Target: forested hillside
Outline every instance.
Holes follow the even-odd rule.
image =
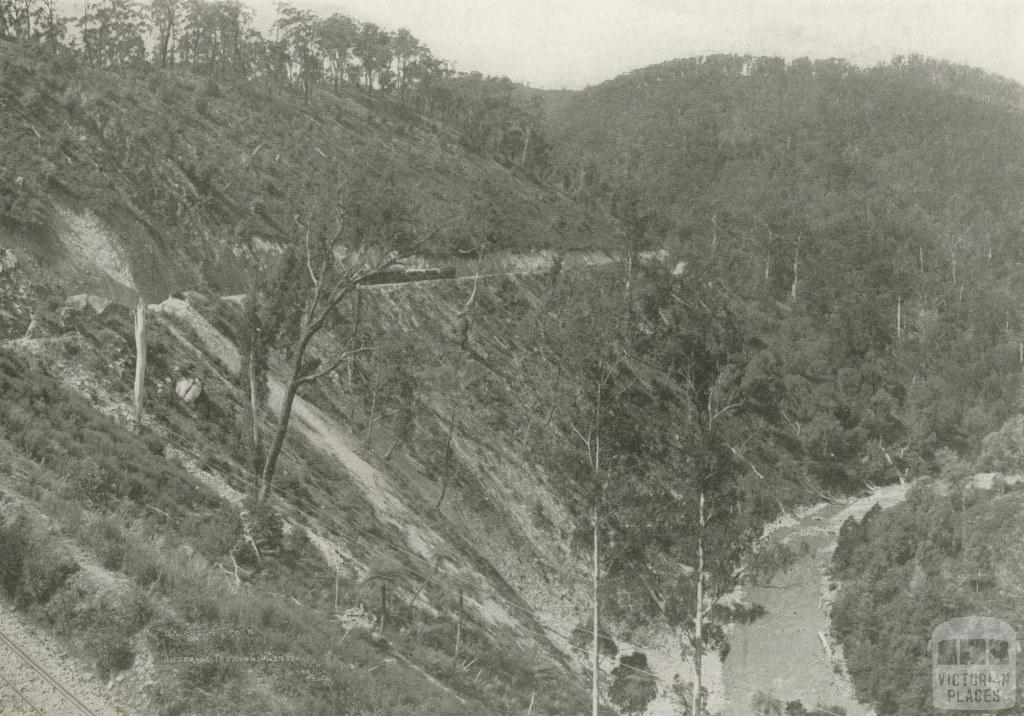
[[[898,472],[928,470],[937,448],[969,453],[1016,408],[1024,326],[1019,287],[1024,267],[1024,133],[1022,89],[1014,83],[973,69],[912,57],[868,70],[841,62],[716,56],[669,62],[627,74],[559,103],[550,118],[564,188],[579,199],[607,206],[623,221],[632,244],[667,246],[687,263],[686,276],[712,283],[766,315],[760,328],[779,379],[783,418],[823,479],[845,472],[835,461],[890,468],[889,480]]]
[[[1020,540],[1019,515],[1022,508],[1020,485],[998,478],[976,487],[970,479],[954,482],[951,489],[936,489],[934,485],[915,486],[906,503],[887,511],[876,510],[843,525],[833,564],[834,577],[845,582],[832,614],[834,631],[844,646],[848,668],[861,699],[873,705],[879,714],[915,715],[932,707],[930,684],[932,664],[928,644],[932,629],[941,622],[965,615],[994,616],[1016,626],[1021,621],[1020,594],[1022,579],[1019,560],[1014,557]]]
[[[31,251],[54,233],[61,209],[85,210],[133,240],[122,247],[133,278],[153,300],[188,287],[240,292],[245,289],[254,255],[293,244],[316,211],[324,212],[339,185],[371,202],[401,205],[406,229],[432,238],[418,247],[420,255],[473,255],[482,251],[609,247],[615,232],[609,219],[545,188],[539,181],[549,170],[548,150],[541,132],[532,128],[536,105],[516,98],[510,81],[451,72],[412,37],[416,61],[394,48],[400,34],[352,25],[344,43],[372,34],[371,48],[330,49],[337,18],[324,19],[282,8],[277,41],[264,40],[248,27],[247,12],[237,3],[179,6],[170,50],[149,58],[144,48],[160,30],[158,11],[127,5],[104,9],[81,20],[82,32],[50,38],[40,20],[20,25],[6,16],[22,7],[16,3],[0,11],[0,74],[0,152],[0,218],[13,236],[8,242]],[[354,60],[370,50],[383,54],[371,71]],[[54,251],[37,251],[53,268]]]

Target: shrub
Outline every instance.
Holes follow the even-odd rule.
[[[19,605],[44,604],[62,587],[70,576],[79,570],[79,565],[67,555],[61,554],[49,540],[41,540],[34,543],[26,556],[23,568],[22,583],[16,600]]]
[[[152,620],[154,613],[154,605],[147,595],[135,586],[120,595],[115,606],[118,622],[131,634],[138,632]]]
[[[69,86],[64,92],[61,98],[61,106],[71,115],[75,115],[81,108],[83,102],[81,94]]]
[[[81,585],[72,581],[53,595],[42,611],[43,618],[58,633],[65,636],[69,636],[78,632],[82,621],[82,617],[88,597],[87,593]]]
[[[14,597],[17,606],[22,608],[36,604],[45,604],[79,568],[78,564],[65,553],[55,540],[37,531],[22,514],[0,527],[0,585],[9,597]]]
[[[0,525],[0,586],[8,597],[15,597],[21,582],[25,554],[28,549],[28,540],[26,534],[27,526],[21,516],[14,521]]]
[[[102,679],[107,679],[114,674],[131,668],[134,662],[135,655],[127,635],[119,630],[113,629],[98,629],[91,634],[87,641],[87,648],[94,660],[98,675]]]
[[[1018,473],[1024,471],[1024,415],[1017,415],[1010,419],[998,430],[986,436],[982,441],[982,448],[978,460],[978,469],[1012,473]]]
[[[203,96],[214,98],[219,98],[223,96],[223,93],[218,83],[211,78],[207,78],[203,84],[200,91]]]
[[[161,557],[157,551],[147,546],[129,548],[125,556],[124,571],[139,587],[148,588],[160,579],[161,573],[160,561]]]
[[[247,505],[247,513],[246,517],[249,532],[257,546],[261,550],[277,551],[281,549],[284,540],[283,521],[279,514],[266,505],[256,506],[250,501]]]
[[[211,560],[217,560],[227,554],[236,540],[240,530],[238,517],[225,510],[211,515],[190,515],[183,524],[182,533],[190,537],[191,544],[199,552]]]
[[[198,92],[193,99],[195,109],[197,113],[204,116],[208,115],[209,109],[209,102],[207,96]]]
[[[306,529],[298,527],[290,532],[284,539],[283,546],[283,552],[294,561],[296,561],[307,555],[311,550],[315,551]]]
[[[183,685],[189,688],[196,689],[211,690],[223,687],[229,680],[236,679],[240,676],[241,671],[238,665],[234,663],[221,661],[214,660],[191,663],[181,670],[179,677]]]
[[[120,570],[124,565],[127,548],[126,539],[120,527],[113,518],[108,517],[95,521],[89,528],[87,532],[87,541],[103,567],[110,570]]]
[[[163,439],[151,433],[143,437],[143,441],[147,450],[155,456],[162,457],[164,453],[165,444]]]

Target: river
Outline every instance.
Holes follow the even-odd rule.
[[[818,706],[842,706],[849,716],[868,716],[874,712],[854,698],[852,687],[839,665],[841,660],[829,638],[828,610],[836,592],[828,580],[827,569],[836,545],[839,528],[849,516],[862,516],[876,503],[886,507],[896,504],[906,496],[907,485],[895,484],[877,490],[871,494],[846,504],[822,503],[801,512],[797,517],[784,519],[774,525],[767,539],[792,545],[799,556],[788,570],[776,576],[769,585],[747,588],[746,598],[763,606],[767,614],[750,625],[734,625],[730,636],[731,652],[721,666],[722,693],[709,699],[710,710],[725,716],[752,716],[751,697],[757,691],[766,692],[783,703],[799,699],[808,709]]]

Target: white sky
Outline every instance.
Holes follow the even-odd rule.
[[[457,70],[477,70],[545,88],[578,88],[611,78],[623,72],[673,58],[721,52],[819,58],[843,57],[859,65],[870,65],[912,52],[972,65],[1024,82],[1024,0],[292,0],[323,15],[337,11],[393,30],[405,25],[440,57],[456,62]],[[248,0],[257,11],[257,25],[265,28],[273,14],[274,0]]]

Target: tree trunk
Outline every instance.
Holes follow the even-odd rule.
[[[520,166],[525,169],[527,162],[532,132],[532,125],[528,123],[526,130],[523,148],[520,161]]]
[[[627,310],[631,302],[631,279],[633,267],[634,256],[634,252],[631,241],[629,246],[627,248],[628,253],[625,288],[625,295]]]
[[[694,622],[695,626],[693,643],[694,653],[694,677],[692,703],[694,716],[701,716],[703,712],[702,699],[702,667],[703,645],[702,641],[703,611],[704,549],[703,543],[705,522],[704,507],[704,494],[702,490],[699,499],[699,520],[698,541],[697,584]]]
[[[365,444],[369,446],[374,424],[376,417],[376,408],[377,396],[379,389],[379,381],[374,384],[372,390],[370,412],[363,439]]]
[[[457,404],[452,413],[448,436],[445,449],[445,457],[442,472],[442,488],[437,502],[435,506],[435,510],[439,510],[445,497],[449,481],[451,459],[453,454],[453,440],[459,412]]]
[[[902,335],[902,298],[898,296],[897,309],[897,339],[901,341]]]
[[[452,674],[454,674],[456,670],[461,643],[461,631],[463,616],[463,592],[461,588],[459,592],[457,619],[456,639],[453,657]]]
[[[794,304],[797,301],[799,274],[799,268],[800,248],[798,243],[795,253],[793,267],[793,281],[791,287],[791,300]]]
[[[257,504],[262,505],[265,501],[271,488],[276,465],[286,437],[293,403],[298,391],[299,383],[295,376],[300,375],[302,357],[305,351],[298,351],[294,360],[294,365],[291,378],[286,389],[275,430],[274,438],[267,455],[260,476],[260,482],[257,497]]]
[[[171,31],[170,27],[170,22],[168,22],[166,26],[161,30],[160,43],[160,64],[161,68],[167,68],[167,57]]]
[[[248,364],[248,373],[250,400],[251,433],[253,449],[253,469],[259,472],[262,462],[262,447],[260,433],[259,389],[256,362],[256,351],[254,347],[250,352]]]
[[[140,296],[135,307],[134,326],[136,353],[134,388],[134,408],[133,421],[136,432],[141,432],[144,409],[144,388],[146,368],[146,305],[144,299]]]
[[[598,600],[599,588],[599,546],[598,523],[598,513],[596,508],[593,513],[593,603],[593,634],[592,657],[592,716],[599,716],[599,604]]]

